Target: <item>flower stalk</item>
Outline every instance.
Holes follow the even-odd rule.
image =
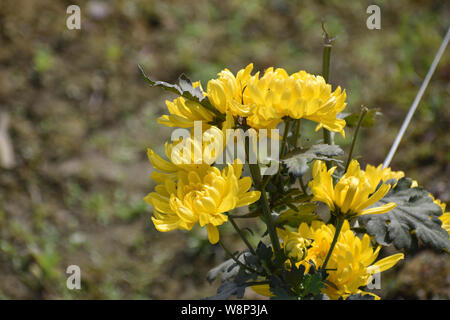
[[[346,172],[348,168],[352,158],[354,149],[359,131],[360,128],[363,120],[368,111],[368,108],[362,105],[361,110],[355,131],[353,136],[351,145],[344,171],[345,172]]]
[[[335,227],[336,227],[335,233],[329,250],[323,264],[321,268],[326,271],[326,267],[331,256],[334,248],[336,244],[345,219],[341,218],[337,218]]]
[[[328,34],[325,28],[324,23],[322,23],[322,29],[324,33],[323,51],[322,70],[322,76],[327,83],[329,82],[330,66],[331,53],[332,43],[334,40],[334,38],[330,39]],[[323,131],[324,143],[327,144],[333,144],[332,140],[331,133],[328,129],[324,128]],[[329,163],[326,164],[329,165]]]

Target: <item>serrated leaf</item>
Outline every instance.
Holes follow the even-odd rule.
[[[162,81],[154,81],[149,78],[145,73],[142,67],[138,65],[140,71],[145,80],[152,86],[160,87],[166,90],[177,94],[186,98],[197,102],[201,102],[205,97],[199,87],[194,88],[191,81],[183,74],[179,77],[177,84],[172,84]]]
[[[189,100],[194,101],[201,104],[202,106],[216,114],[220,118],[225,118],[221,113],[212,106],[208,99],[203,93],[199,87],[194,87],[190,79],[188,79],[183,73],[178,79],[177,84],[172,84],[162,81],[154,81],[149,78],[145,73],[142,66],[138,65],[141,74],[148,84],[149,83],[152,87],[156,86],[179,95]]]
[[[270,291],[275,295],[270,298],[272,300],[293,300],[297,298],[294,295],[289,292],[289,288],[287,288],[283,281],[277,277],[272,277],[272,278],[270,282]]]
[[[324,286],[320,273],[315,273],[313,274],[306,274],[304,277],[304,286],[303,295],[306,296],[310,295],[315,296],[321,295],[321,291]]]
[[[300,177],[307,172],[309,168],[308,163],[315,159],[322,160],[327,160],[340,161],[329,157],[339,156],[344,154],[344,152],[339,146],[335,145],[321,144],[314,145],[307,150],[301,153],[296,152],[291,154],[290,156],[282,160],[282,163],[288,168],[288,172],[295,176]]]
[[[222,275],[222,281],[227,280],[237,275],[240,270],[239,266],[233,259],[229,259],[208,271],[207,276],[207,281],[211,283],[220,275]],[[252,256],[250,252],[245,251],[236,259],[244,264],[248,256]]]
[[[233,276],[234,274],[233,269],[239,269],[239,267],[236,262],[232,259],[229,259],[219,265],[208,271],[207,276],[207,281],[211,283],[220,275],[229,275],[222,278],[223,280]]]
[[[223,281],[219,287],[217,291],[216,295],[212,296],[206,298],[206,300],[226,300],[230,298],[231,296],[235,295],[239,298],[242,298],[244,294],[245,290],[245,285],[236,283],[237,282],[231,281]]]
[[[264,260],[268,260],[272,257],[273,253],[272,249],[270,246],[266,246],[261,240],[258,245],[256,249],[256,253],[259,258],[264,261]]]
[[[396,248],[400,250],[413,251],[417,245],[417,239],[419,239],[426,245],[438,251],[450,251],[450,242],[448,232],[441,227],[441,222],[438,218],[442,213],[441,208],[434,203],[428,192],[419,187],[414,188],[410,188],[412,180],[408,178],[401,178],[396,187],[389,192],[385,197],[373,206],[379,206],[390,202],[394,202],[398,205],[388,213],[362,216],[358,218],[359,222],[367,231],[370,235],[374,236],[376,241],[382,245],[394,244]]]

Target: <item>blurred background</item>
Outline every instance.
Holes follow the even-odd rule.
[[[171,130],[156,124],[156,119],[165,112],[165,100],[175,97],[157,88],[149,88],[138,72],[137,64],[141,64],[152,79],[174,82],[181,72],[205,84],[225,67],[235,72],[252,61],[258,71],[271,66],[282,67],[291,73],[303,69],[319,75],[322,62],[322,19],[330,34],[337,37],[332,52],[330,83],[347,89],[349,111],[356,112],[361,104],[380,109],[383,115],[372,128],[363,129],[356,149],[363,163],[380,164],[387,153],[438,49],[450,22],[449,1],[295,1],[279,0],[237,1],[128,0],[102,1],[6,0],[0,5],[0,299],[198,299],[215,293],[219,283],[208,284],[205,279],[208,269],[226,259],[221,248],[209,244],[203,231],[158,233],[149,220],[153,210],[141,199],[154,188],[149,177],[152,169],[146,158],[146,147],[162,152]],[[449,201],[450,116],[449,99],[450,55],[447,49],[392,163],[393,169],[403,171],[445,202]],[[375,292],[384,298],[403,299],[450,298],[450,264],[449,257],[422,250],[390,272],[382,275],[382,289]],[[81,267],[81,290],[67,290],[65,269],[72,263]],[[381,31],[366,28],[367,8],[372,3],[381,7]],[[81,30],[67,30],[67,7],[73,3],[81,7]],[[226,242],[238,249],[242,245],[225,226],[222,230]],[[246,298],[259,298],[256,294],[247,291]],[[342,142],[348,148],[348,138]]]

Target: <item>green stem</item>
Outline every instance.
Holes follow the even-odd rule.
[[[295,122],[296,123],[294,135],[294,147],[297,148],[298,146],[300,134],[301,123],[301,119],[296,119]]]
[[[249,155],[250,145],[249,141],[250,137],[245,138],[245,144],[246,160],[249,166],[250,171],[252,178],[253,183],[256,189],[257,189],[261,192],[261,196],[260,201],[261,206],[268,230],[269,236],[276,255],[278,257],[281,251],[277,233],[272,219],[270,205],[266,195],[265,186],[263,183],[261,176],[259,164],[249,164]],[[248,129],[247,123],[244,117],[244,128]]]
[[[332,253],[334,248],[336,244],[341,230],[344,222],[345,220],[342,218],[338,218],[336,222],[336,228],[335,232],[331,245],[321,269],[325,270]]]
[[[324,32],[323,55],[322,71],[322,75],[326,83],[329,83],[330,65],[331,51],[332,45],[332,41],[335,39],[330,39],[328,34],[326,30],[325,29],[323,22],[322,24],[322,28]],[[323,131],[324,143],[329,145],[333,144],[330,131],[324,128]],[[326,162],[327,166],[328,167],[332,166],[331,165],[330,161]]]
[[[245,236],[242,231],[238,226],[234,220],[231,216],[228,216],[229,220],[238,234],[247,246],[250,252],[255,256],[256,256],[256,253],[254,249],[248,240]]]
[[[282,140],[282,144],[280,154],[280,159],[283,156],[286,148],[287,142],[287,138],[289,130],[291,120],[289,119],[288,118],[285,122],[285,126]]]
[[[300,177],[298,178],[299,182],[299,183],[301,187],[301,188],[305,195],[308,195],[306,186],[303,181],[303,179],[304,178]]]
[[[363,106],[362,105],[361,110],[355,131],[352,140],[352,142],[349,153],[345,168],[344,172],[346,172],[351,161],[353,154],[354,149],[361,124],[363,119],[368,111],[367,107]]]
[[[220,245],[229,257],[232,259],[241,267],[248,270],[253,273],[258,274],[259,274],[257,271],[251,268],[244,264],[236,258],[233,254],[224,244],[221,239],[219,239],[219,243]]]
[[[262,185],[262,182],[258,164],[249,164],[250,171],[252,176],[252,180],[257,188],[259,186],[260,193],[261,191],[261,196],[260,201],[264,217],[267,225],[269,236],[271,240],[275,253],[278,256],[280,252],[280,246],[278,236],[276,232],[274,224],[272,219],[270,206],[267,197],[265,189]]]

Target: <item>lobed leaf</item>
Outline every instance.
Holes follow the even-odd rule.
[[[299,177],[306,173],[309,169],[308,163],[313,160],[317,159],[321,160],[325,160],[340,161],[329,157],[339,156],[344,154],[344,152],[339,146],[335,145],[322,144],[318,144],[311,147],[303,153],[295,153],[281,161],[285,164],[288,169],[288,172],[295,176]]]
[[[396,187],[389,192],[385,197],[373,206],[379,206],[393,201],[397,206],[389,212],[383,214],[365,215],[358,218],[359,223],[363,226],[370,235],[374,236],[376,241],[382,245],[388,245],[393,243],[397,249],[408,251],[414,251],[418,245],[418,239],[426,245],[438,251],[450,251],[450,245],[449,234],[441,226],[442,222],[438,218],[442,213],[441,208],[434,203],[428,192],[419,187],[411,188],[412,179],[406,178],[401,178]]]
[[[220,118],[224,117],[219,111],[212,106],[207,97],[203,94],[202,90],[198,87],[194,87],[190,79],[183,74],[179,76],[177,83],[173,84],[168,83],[163,81],[154,81],[149,78],[145,73],[141,65],[138,65],[141,74],[148,84],[153,87],[160,87],[168,91],[172,92],[181,96],[189,100],[194,101],[201,104],[202,106],[216,114]]]

